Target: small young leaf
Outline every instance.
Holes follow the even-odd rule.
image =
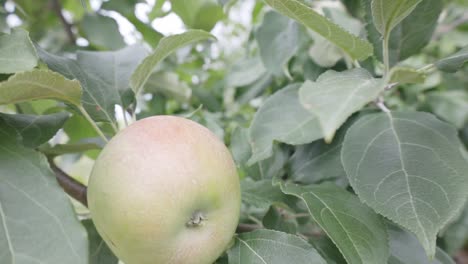
[[[263,22],[256,32],[256,40],[257,40],[263,65],[273,74],[280,76],[284,74],[288,76],[290,75],[287,68],[288,61],[295,55],[299,45],[299,37],[300,33],[298,24],[294,21],[273,11],[272,11],[265,14]]]
[[[282,264],[286,263],[303,264],[308,264],[312,263],[317,264],[326,264],[325,260],[321,257],[311,245],[302,239],[296,236],[272,230],[257,230],[252,232],[242,234],[236,237],[235,245],[228,251],[229,261],[230,264],[242,264],[247,263],[258,264]]]
[[[175,13],[182,19],[184,23],[188,28],[195,29],[199,29],[207,31],[210,31],[218,21],[222,19],[224,16],[223,8],[218,4],[216,0],[195,0],[185,1],[175,0],[171,0],[172,10]]]
[[[86,14],[81,23],[81,28],[85,37],[89,40],[91,44],[99,48],[114,50],[121,49],[126,45],[122,36],[119,31],[119,26],[116,20],[110,17],[97,14]]]
[[[299,90],[299,98],[302,105],[314,115],[318,117],[326,142],[331,142],[337,129],[355,112],[359,110],[367,104],[377,98],[384,89],[384,82],[380,79],[373,78],[371,74],[363,69],[359,68],[341,72],[336,72],[332,70],[326,72],[319,77],[316,82],[306,81]]]
[[[386,0],[372,0],[372,13],[375,27],[383,36],[387,36],[393,29],[397,25],[413,11],[416,7],[422,0],[394,0],[390,1]]]
[[[37,65],[38,57],[35,49],[28,35],[28,32],[21,28],[13,28],[11,34],[0,34],[0,73],[6,74],[18,72],[23,71],[27,71],[33,69]]]
[[[385,224],[379,215],[374,212],[368,207],[361,203],[357,197],[333,184],[324,184],[320,185],[310,186],[305,187],[297,185],[282,185],[281,188],[284,193],[296,196],[304,201],[308,209],[310,214],[337,246],[349,264],[367,263],[386,264],[389,254],[389,249]]]
[[[468,46],[467,46],[462,49],[454,54],[446,58],[440,60],[435,63],[436,67],[440,70],[447,72],[451,72],[452,73],[458,71],[468,60]]]
[[[251,164],[266,159],[272,155],[274,141],[278,141],[289,144],[296,145],[309,143],[322,137],[317,118],[311,114],[299,103],[298,92],[299,84],[294,84],[279,91],[267,99],[257,112],[250,126],[249,133],[250,143],[252,147],[252,156],[248,163]]]
[[[161,93],[168,97],[176,100],[182,102],[188,102],[192,94],[191,88],[184,82],[179,79],[179,75],[173,72],[165,71],[154,73],[150,76],[144,88],[146,92],[157,93]]]
[[[392,224],[388,224],[388,230],[390,245],[390,249],[391,253],[388,264],[455,264],[453,260],[444,252],[441,249],[437,248],[436,251],[435,259],[431,261],[429,260],[424,251],[424,249],[414,235]]]
[[[468,180],[468,165],[461,152],[462,146],[457,136],[457,132],[452,126],[440,121],[430,114],[418,112],[368,114],[352,125],[346,134],[342,150],[342,161],[349,180],[360,199],[379,213],[413,232],[417,236],[429,257],[434,257],[436,236],[441,229],[460,212],[467,198]]]
[[[87,264],[88,244],[86,232],[76,217],[68,198],[59,185],[48,165],[46,158],[33,150],[22,147],[15,141],[20,136],[2,120],[0,120],[0,247],[0,263],[54,263]]]
[[[402,84],[409,83],[414,84],[418,83],[422,83],[425,81],[426,75],[423,73],[416,70],[416,69],[404,67],[393,67],[390,73],[390,83],[397,83]]]
[[[18,73],[12,76],[6,81],[0,83],[0,104],[10,104],[40,99],[54,99],[72,104],[76,106],[81,105],[81,87],[79,82],[75,80],[69,80],[57,73],[46,70],[35,70],[31,71]]]
[[[136,95],[142,89],[147,81],[156,65],[176,50],[184,46],[203,40],[214,38],[214,36],[207,32],[200,30],[191,30],[184,33],[163,38],[155,49],[153,53],[144,59],[133,73],[131,77],[131,86]]]
[[[326,38],[331,42],[341,48],[354,59],[359,60],[363,60],[372,55],[373,51],[372,45],[369,42],[351,34],[332,22],[327,18],[319,14],[300,0],[263,0],[280,13],[297,21]]]
[[[56,134],[58,130],[62,128],[64,123],[69,117],[68,113],[63,112],[54,114],[38,116],[33,115],[13,114],[8,114],[0,113],[0,119],[3,119],[8,125],[16,130],[19,135],[21,135],[23,145],[30,148],[34,148],[46,142],[50,139]]]

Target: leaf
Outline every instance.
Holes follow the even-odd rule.
[[[424,0],[418,4],[414,10],[404,20],[393,29],[390,35],[389,46],[390,65],[393,66],[398,62],[418,53],[430,42],[435,29],[436,28],[438,19],[443,9],[443,0]],[[373,23],[372,17],[371,0],[365,0],[366,22],[367,20],[366,27],[368,33],[368,37],[374,47],[375,54],[379,60],[383,61],[382,48],[382,37],[375,27]]]
[[[132,73],[146,56],[149,54],[148,50],[142,45],[132,45],[116,51],[104,52],[99,52],[79,51],[77,54],[77,62],[86,75],[86,78],[90,80],[94,85],[89,88],[99,88],[106,91],[108,95],[111,93],[120,100],[119,104],[126,108],[129,103],[125,97],[127,93],[132,93],[130,86],[130,78]],[[134,100],[131,98],[130,103]]]
[[[260,57],[250,58],[241,60],[235,63],[230,70],[226,77],[226,86],[231,87],[240,87],[248,85],[253,83],[262,77],[266,72],[265,66],[264,66]]]
[[[356,122],[348,131],[345,137],[342,153],[342,162],[351,184],[361,200],[367,204],[377,212],[408,229],[416,235],[430,258],[435,254],[436,235],[444,226],[460,212],[466,200],[466,191],[468,187],[468,181],[467,177],[468,165],[461,152],[462,146],[457,136],[457,131],[451,126],[438,120],[430,114],[419,112],[398,112],[368,115]]]
[[[176,50],[182,47],[199,41],[208,39],[213,38],[214,40],[215,37],[209,33],[201,30],[190,30],[185,33],[174,35],[161,39],[158,45],[155,49],[152,54],[146,57],[133,73],[131,77],[131,86],[136,95],[141,90],[142,90],[147,81],[156,65]]]
[[[118,259],[109,248],[97,231],[91,219],[83,220],[82,223],[87,230],[89,241],[89,264],[118,264],[119,260]]]
[[[48,156],[58,156],[66,154],[79,153],[85,152],[91,150],[98,150],[102,149],[103,146],[100,145],[96,143],[72,143],[68,144],[57,144],[53,146],[41,146],[40,151]]]
[[[388,227],[391,255],[388,264],[455,264],[453,260],[444,252],[441,249],[437,248],[435,258],[434,260],[430,261],[426,255],[421,245],[415,236],[410,233],[403,230],[392,224],[389,224]]]
[[[372,0],[371,9],[372,7],[372,13],[374,24],[377,30],[385,37],[392,31],[394,27],[398,24],[411,13],[422,0],[395,0],[391,1],[383,0]]]
[[[21,136],[23,145],[30,148],[35,148],[51,139],[62,127],[67,119],[69,118],[69,114],[64,112],[54,114],[38,116],[33,115],[13,114],[8,114],[0,113],[0,119],[4,120],[6,124],[15,129],[17,133]]]
[[[187,102],[191,99],[192,92],[191,88],[184,82],[179,79],[179,75],[173,72],[165,71],[153,73],[149,78],[144,88],[144,90],[148,92],[155,93],[159,92],[163,94],[169,98],[174,99],[180,102]],[[158,94],[154,96],[159,96]]]
[[[214,0],[171,0],[172,10],[175,13],[180,17],[188,28],[206,30],[204,31],[209,31],[213,28],[216,23],[224,17],[223,8]]]
[[[256,32],[256,38],[259,48],[261,58],[266,68],[273,74],[280,76],[284,74],[290,76],[287,65],[288,61],[296,54],[299,44],[299,36],[300,34],[299,25],[294,21],[273,11],[266,13],[262,23]]]
[[[439,70],[452,73],[457,71],[462,68],[464,64],[468,61],[468,46],[466,46],[459,51],[452,55],[446,58],[440,60],[435,63],[435,65]]]
[[[264,180],[255,182],[250,179],[251,178],[247,178],[241,182],[242,201],[250,205],[260,208],[264,209],[268,209],[271,204],[285,201],[286,196],[282,192],[278,186],[272,184],[272,180]]]
[[[253,264],[282,264],[286,263],[305,264],[313,263],[316,264],[324,264],[326,263],[311,245],[302,239],[296,236],[272,230],[257,230],[249,233],[244,233],[236,237],[235,245],[228,251],[229,263],[232,264],[242,264],[246,263]]]
[[[75,80],[69,80],[57,73],[46,70],[34,70],[32,71],[18,73],[12,76],[6,81],[0,83],[0,104],[12,104],[31,100],[46,99],[54,99],[72,104],[76,106],[81,105],[81,90],[80,83]]]
[[[458,250],[462,249],[468,239],[468,205],[466,205],[463,211],[460,216],[458,216],[457,220],[449,225],[447,229],[444,231],[443,238],[444,243],[446,247],[445,247],[447,251],[450,255],[454,255]]]
[[[320,15],[311,8],[304,4],[299,0],[263,0],[280,13],[297,21],[303,24],[310,29],[316,32],[341,48],[354,59],[359,60],[363,60],[372,55],[373,51],[372,45],[369,42],[351,34],[337,25],[333,23],[325,17]]]
[[[16,138],[19,136],[0,119],[0,248],[2,252],[0,259],[0,263],[56,263],[87,264],[88,244],[85,231],[77,219],[68,198],[58,184],[44,156],[32,150],[16,144]]]
[[[359,201],[357,197],[333,184],[314,185],[305,187],[290,184],[281,186],[282,191],[287,194],[293,195],[301,199],[305,204],[310,214],[314,219],[333,241],[337,246],[349,264],[359,263],[366,263],[385,264],[389,255],[389,249],[387,238],[386,227],[380,216]]]
[[[27,71],[33,69],[37,65],[38,59],[35,49],[28,35],[28,32],[21,28],[15,28],[11,30],[11,34],[0,34],[0,73],[7,74],[23,71]]]
[[[427,94],[427,102],[432,109],[433,112],[442,119],[452,124],[459,129],[462,129],[468,122],[468,92],[461,90],[453,90],[449,91],[442,91],[432,92]]]
[[[89,41],[92,44],[99,48],[104,49],[116,50],[125,47],[125,43],[123,37],[120,33],[118,24],[114,19],[110,17],[97,14],[88,14],[84,16],[81,22],[81,30],[83,31],[84,35]]]
[[[267,229],[279,231],[292,234],[296,234],[297,232],[298,224],[296,218],[290,216],[286,213],[293,213],[287,206],[273,205],[268,209],[262,220],[263,226]]]
[[[316,117],[312,115],[299,103],[298,92],[299,84],[294,84],[284,88],[268,98],[256,113],[249,129],[249,136],[252,149],[252,156],[248,162],[251,165],[257,162],[265,159],[271,156],[273,152],[273,141],[277,141],[293,145],[298,145],[308,143],[318,139],[322,137]]]
[[[376,79],[364,69],[358,68],[341,72],[337,72],[330,70],[321,75],[316,82],[306,81],[299,90],[299,98],[302,105],[314,115],[318,117],[326,142],[331,142],[337,129],[355,112],[361,109],[368,103],[377,98],[384,89],[384,82],[380,79]]]
[[[424,73],[412,68],[402,67],[400,67],[396,66],[398,67],[393,67],[390,73],[390,83],[395,83],[404,84],[408,83],[413,84],[422,83],[426,80],[426,75]]]

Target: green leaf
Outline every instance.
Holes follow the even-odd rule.
[[[257,230],[252,232],[242,234],[236,237],[235,245],[228,251],[229,261],[230,264],[242,264],[246,263],[253,264],[282,264],[286,263],[305,264],[313,263],[316,264],[323,264],[327,263],[323,259],[309,243],[296,236],[272,230]]]
[[[268,209],[271,204],[285,201],[286,196],[282,192],[278,186],[272,184],[272,180],[264,180],[255,182],[250,179],[251,178],[247,178],[241,182],[242,197],[242,201],[250,205],[260,208],[264,209]]]
[[[280,13],[297,21],[326,38],[331,42],[341,48],[354,59],[363,60],[372,55],[373,51],[372,45],[368,42],[358,37],[351,34],[337,25],[331,22],[330,20],[314,11],[313,9],[303,3],[299,0],[263,0]]]
[[[6,81],[0,83],[0,104],[11,104],[33,100],[44,99],[54,99],[72,104],[76,106],[81,105],[81,90],[80,83],[75,80],[69,80],[57,73],[46,70],[34,70],[32,71],[18,73],[12,76]]]
[[[40,151],[48,156],[57,156],[67,154],[71,154],[82,153],[91,150],[99,150],[103,147],[95,143],[71,143],[69,144],[57,144],[53,146],[41,146],[39,149]]]
[[[110,17],[97,14],[86,14],[81,22],[81,29],[84,35],[89,41],[93,45],[99,47],[97,48],[115,50],[123,48],[126,45],[122,36],[119,31],[119,27],[117,23],[114,19]]]
[[[448,121],[459,129],[461,129],[468,124],[468,92],[461,90],[451,90],[449,91],[444,91],[432,92],[427,94],[427,102],[432,109],[433,112],[442,119]]]
[[[88,235],[89,243],[89,264],[118,264],[119,260],[118,259],[109,248],[97,231],[91,219],[83,220],[82,223],[85,227],[87,231]]]
[[[455,222],[451,223],[445,231],[444,230],[443,239],[446,249],[450,255],[455,255],[458,250],[462,249],[468,239],[468,205],[466,205],[462,213]]]
[[[179,75],[173,72],[165,71],[154,73],[149,77],[144,88],[146,92],[156,93],[158,92],[163,94],[167,97],[182,102],[187,102],[191,99],[192,92],[191,88],[184,82],[179,79]],[[158,94],[154,96],[159,96]]]
[[[293,212],[288,212],[291,210],[287,206],[273,205],[272,204],[262,219],[262,223],[265,228],[268,229],[279,231],[292,234],[296,234],[297,232],[298,224],[296,218],[287,214],[289,213],[293,214]]]
[[[440,60],[435,63],[436,67],[440,70],[447,72],[455,72],[462,68],[464,64],[468,61],[468,46],[467,46],[462,49],[454,54],[446,58]]]
[[[360,67],[356,69],[349,70],[342,72],[336,72],[332,70],[326,72],[319,77],[316,82],[306,81],[299,90],[299,98],[302,105],[314,115],[318,117],[326,142],[331,142],[337,129],[355,112],[361,109],[368,103],[377,98],[384,89],[384,82],[380,79],[376,79],[368,72]]]
[[[27,71],[33,69],[37,65],[38,59],[35,49],[29,37],[28,32],[23,29],[19,28],[13,28],[11,34],[0,34],[0,73],[6,74],[13,73],[21,71]]]
[[[264,66],[260,57],[250,58],[241,60],[235,63],[230,70],[226,77],[226,86],[231,87],[240,87],[248,85],[253,83],[261,78],[266,72],[265,66]]]
[[[452,126],[440,121],[430,114],[419,112],[399,112],[368,115],[356,122],[347,132],[342,151],[342,161],[346,172],[351,184],[361,200],[370,206],[377,212],[408,229],[416,235],[430,257],[434,257],[435,249],[436,235],[445,225],[459,213],[465,203],[468,186],[468,165],[461,152],[462,146],[457,136],[457,132]]]
[[[393,66],[398,62],[420,52],[431,40],[434,31],[437,25],[437,22],[444,5],[442,0],[425,0],[416,6],[416,8],[404,20],[393,29],[390,35],[389,46],[390,65]],[[382,37],[375,27],[373,23],[372,17],[371,0],[365,0],[366,18],[366,27],[369,39],[373,44],[375,53],[378,59],[382,61]]]
[[[216,23],[224,17],[223,8],[214,0],[189,0],[191,1],[183,0],[171,0],[172,10],[175,13],[180,17],[188,28],[195,29],[199,29],[209,31],[214,27]]]
[[[33,148],[37,147],[42,144],[45,143],[55,135],[69,117],[68,113],[63,112],[54,114],[38,116],[33,115],[13,114],[15,115],[0,113],[0,119],[4,120],[6,124],[15,129],[22,139],[22,142],[26,147]]]
[[[453,260],[444,252],[441,249],[437,248],[435,258],[433,261],[429,260],[425,253],[424,249],[419,242],[415,236],[392,224],[388,224],[388,230],[390,245],[391,256],[390,256],[388,264],[455,264]]]
[[[163,60],[172,53],[176,50],[184,46],[203,40],[214,38],[214,36],[207,32],[200,30],[191,30],[184,33],[163,38],[155,49],[152,54],[145,58],[141,64],[137,68],[133,73],[131,77],[131,86],[136,95],[140,90],[142,90],[148,79],[152,73],[157,64]]]
[[[392,31],[395,26],[396,26],[411,13],[422,0],[395,0],[391,1],[385,0],[372,0],[372,13],[374,24],[377,30],[385,37]]]
[[[272,73],[278,76],[285,74],[286,76],[290,76],[287,65],[288,61],[296,54],[299,44],[299,37],[300,33],[299,26],[295,21],[272,11],[265,14],[263,21],[256,33],[256,40],[257,40],[263,65]]]
[[[299,84],[293,84],[279,91],[267,99],[257,112],[253,120],[249,129],[249,136],[252,149],[252,156],[248,162],[250,165],[270,157],[273,153],[273,141],[277,141],[293,145],[297,145],[309,143],[322,137],[317,118],[309,113],[299,102],[298,92]]]
[[[0,263],[56,263],[87,264],[88,244],[86,232],[76,217],[68,198],[58,184],[44,156],[30,149],[25,148],[16,143],[17,134],[0,119],[0,247],[1,251],[0,258]]]
[[[422,83],[425,81],[426,77],[424,73],[412,68],[404,67],[393,67],[390,73],[390,83],[395,83],[404,84],[409,83],[413,84]]]
[[[386,229],[385,225],[380,216],[359,201],[357,197],[333,184],[325,184],[305,187],[291,184],[292,185],[282,185],[281,188],[284,193],[296,196],[304,202],[310,214],[314,219],[333,241],[337,246],[349,264],[359,263],[368,263],[383,264],[387,263],[389,252]]]

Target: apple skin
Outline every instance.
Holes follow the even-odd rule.
[[[239,178],[231,154],[222,142],[206,128],[190,120],[172,116],[155,116],[140,120],[123,130],[108,143],[98,157],[93,168],[88,186],[88,202],[91,216],[98,231],[117,257],[127,264],[211,264],[224,252],[232,239],[239,219],[241,200]]]

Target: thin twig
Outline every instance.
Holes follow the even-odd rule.
[[[390,109],[388,109],[384,102],[383,98],[382,96],[378,98],[375,102],[376,106],[384,112],[387,113],[391,112]]]
[[[59,17],[65,31],[68,37],[70,43],[75,44],[76,42],[76,37],[74,33],[73,34],[72,26],[65,18],[62,12],[62,6],[59,0],[51,0],[52,9],[57,15]]]
[[[107,137],[106,137],[102,131],[97,125],[94,121],[89,115],[87,111],[81,106],[78,107],[78,108],[83,115],[92,126],[101,138],[107,143],[108,141]]]
[[[67,194],[81,203],[86,207],[88,206],[87,199],[87,187],[73,178],[58,167],[56,165],[52,158],[48,159],[51,169],[55,173],[57,181]]]

